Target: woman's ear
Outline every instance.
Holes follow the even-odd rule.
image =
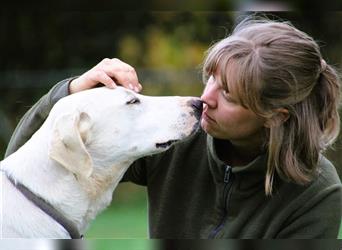
[[[268,118],[264,124],[265,127],[267,128],[279,126],[288,120],[290,115],[288,109],[283,108],[279,108],[274,110],[273,109],[274,113],[271,118]]]

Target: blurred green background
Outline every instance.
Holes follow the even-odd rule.
[[[1,31],[0,42],[2,53],[0,64],[0,153],[3,157],[8,142],[15,127],[22,115],[45,93],[58,81],[84,72],[106,57],[116,57],[134,66],[144,87],[143,94],[150,95],[200,95],[203,88],[201,80],[201,65],[206,49],[214,42],[228,35],[236,19],[248,13],[236,11],[220,11],[219,5],[208,11],[71,11],[42,12],[36,11],[2,12],[0,18]],[[127,183],[119,185],[113,196],[113,204],[92,223],[86,235],[88,239],[123,238],[143,239],[148,237],[146,192],[144,187]],[[266,13],[291,21],[294,25],[310,34],[320,43],[324,57],[328,63],[340,68],[342,64],[342,32],[337,32],[337,27],[342,27],[342,12],[315,12],[283,11]],[[333,150],[329,150],[326,154],[333,162],[342,177],[342,141],[341,135]],[[148,246],[149,242],[141,240],[138,244]]]

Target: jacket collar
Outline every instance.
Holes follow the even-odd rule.
[[[267,160],[267,156],[266,154],[262,154],[258,156],[254,159],[254,160],[245,165],[239,166],[231,166],[232,168],[232,172],[238,174],[253,173],[260,174],[264,175],[266,172]],[[213,163],[220,168],[224,169],[227,164],[219,158],[216,147],[215,142],[216,139],[211,136],[207,133],[207,148],[209,155],[209,160],[212,164],[209,165],[213,165]]]
[[[232,171],[233,181],[235,188],[234,193],[241,197],[250,197],[248,196],[257,192],[260,192],[264,194],[264,187],[267,165],[267,154],[261,154],[252,161],[245,165],[241,166],[232,166]],[[207,147],[209,164],[210,172],[212,173],[213,181],[220,187],[224,182],[225,175],[225,171],[228,165],[219,158],[215,146],[215,141],[216,139],[209,135],[207,135]]]

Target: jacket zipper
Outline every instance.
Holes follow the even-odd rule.
[[[230,192],[233,180],[232,177],[232,170],[231,166],[227,165],[225,170],[224,179],[224,190],[223,194],[224,206],[224,210],[225,212],[221,219],[220,223],[216,226],[214,230],[210,233],[209,238],[213,239],[214,238],[215,238],[218,233],[224,226],[227,215],[227,204],[230,194]]]

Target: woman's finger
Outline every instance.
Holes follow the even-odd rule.
[[[94,83],[101,83],[110,88],[114,88],[117,86],[115,81],[103,70],[98,70],[94,71],[91,71],[89,76]]]
[[[133,90],[137,92],[141,91],[142,87],[140,83],[139,82],[138,77],[134,68],[127,64],[122,62],[118,59],[113,59],[110,61],[106,60],[102,65],[99,65],[104,72],[109,76],[112,78],[114,78],[116,83]]]

